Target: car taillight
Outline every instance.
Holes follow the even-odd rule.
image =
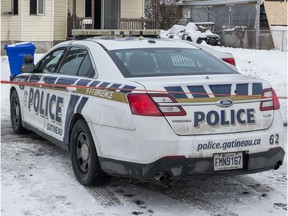
[[[275,89],[269,88],[262,90],[262,98],[265,100],[260,103],[260,111],[276,110],[280,108],[280,105],[279,100],[274,90]]]
[[[185,110],[181,107],[182,106],[177,105],[177,102],[171,95],[167,94],[156,94],[136,93],[132,93],[127,95],[128,100],[132,114],[136,115],[151,116],[185,116],[186,114]]]
[[[185,116],[186,114],[185,110],[184,110],[172,96],[168,94],[150,94],[151,97],[163,114],[165,116]]]
[[[222,58],[222,60],[232,65],[236,66],[236,63],[234,58]]]
[[[156,105],[152,100],[148,94],[144,93],[139,94],[135,93],[132,93],[127,95],[128,100],[131,110],[132,114],[136,115],[151,116],[163,116],[159,109],[158,109]]]

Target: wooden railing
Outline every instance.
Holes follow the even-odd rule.
[[[72,37],[72,29],[92,29],[93,27],[93,22],[91,17],[74,17],[73,15],[67,18],[67,37]]]
[[[154,19],[140,18],[141,19],[129,18],[120,18],[119,23],[119,29],[130,29],[128,30],[137,29],[155,29],[157,28],[156,23]]]
[[[120,18],[118,26],[118,29],[125,29],[129,30],[140,29],[157,29],[157,25],[155,20],[153,19],[142,18],[138,19],[132,18]],[[74,17],[73,15],[67,18],[67,37],[70,38],[72,37],[72,29],[93,29],[93,22],[91,17]]]

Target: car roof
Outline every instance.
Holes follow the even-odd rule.
[[[133,38],[126,38],[106,39],[88,39],[83,41],[93,41],[99,44],[107,50],[131,49],[148,48],[185,48],[200,49],[192,44],[188,44],[184,42],[178,40],[168,39],[148,38],[138,37],[139,38],[135,37]]]

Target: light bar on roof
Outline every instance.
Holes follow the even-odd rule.
[[[84,37],[103,36],[147,36],[153,36],[153,37],[161,35],[160,34],[160,29],[136,29],[132,30],[122,29],[80,29],[73,29],[72,32],[72,36],[75,37]]]

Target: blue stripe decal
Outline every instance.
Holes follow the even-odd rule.
[[[42,75],[34,75],[30,76],[29,82],[36,82],[40,81],[40,80],[42,77]]]
[[[212,92],[215,96],[216,97],[227,97],[231,95],[231,86],[233,85],[229,84],[222,84],[220,85],[209,85],[210,88]]]
[[[75,95],[71,95],[67,111],[66,116],[64,132],[64,143],[68,144],[69,139],[68,135],[69,137],[69,130],[71,122],[72,119],[71,119],[74,113],[74,110],[78,101],[80,97]]]
[[[187,87],[191,93],[194,98],[208,98],[209,96],[203,86],[187,86]],[[199,93],[201,94],[196,94]]]
[[[48,77],[45,81],[45,83],[50,84],[54,84],[58,77]]]
[[[94,81],[88,86],[95,87],[101,82],[99,81]]]
[[[122,85],[120,84],[114,84],[110,87],[108,88],[112,90],[116,90]]]
[[[87,97],[83,97],[80,102],[78,106],[77,105],[76,113],[81,113],[83,108],[88,100],[88,98]]]
[[[99,87],[105,88],[106,87],[111,84],[107,82],[103,82]]]
[[[173,87],[165,87],[165,88],[169,94],[170,93],[174,98],[179,99],[184,98],[188,98],[186,94],[184,92],[181,86],[177,86]],[[178,92],[180,93],[177,93]]]
[[[91,83],[91,80],[85,79],[80,79],[76,84],[76,85],[81,86],[87,86],[90,81]]]
[[[248,95],[248,85],[250,84],[246,83],[248,84],[237,84],[236,86],[236,90],[238,95]]]
[[[49,76],[43,76],[43,79],[42,79],[46,84],[47,79],[48,81]]]
[[[24,75],[18,75],[14,78],[17,79],[23,79],[29,76]]]
[[[68,84],[67,85],[73,84],[78,80],[76,78],[72,78],[64,77],[66,78],[61,77],[57,80],[56,84],[66,84],[64,85]]]
[[[13,81],[17,82],[15,81],[22,82],[27,82],[27,81],[29,78],[29,76],[18,76],[15,78],[14,79]]]
[[[133,91],[136,87],[127,85],[126,85],[122,88],[123,89],[119,91],[122,93],[129,93]]]
[[[262,83],[253,83],[252,88],[252,95],[261,95],[262,93],[263,88]]]

